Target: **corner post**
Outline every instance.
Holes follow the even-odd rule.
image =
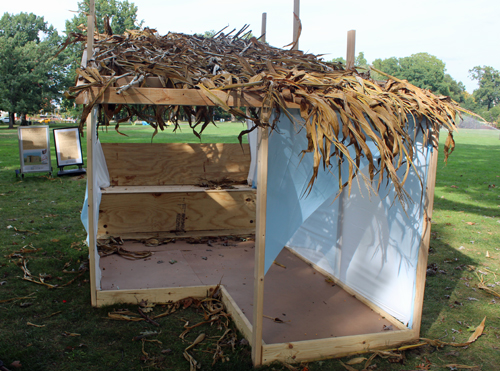
[[[431,231],[431,221],[433,210],[434,196],[436,176],[438,156],[438,151],[439,131],[433,128],[428,140],[432,143],[432,152],[430,155],[429,166],[426,185],[425,184],[424,211],[423,232],[418,254],[417,273],[416,280],[414,305],[413,320],[413,326],[414,338],[417,339],[420,337],[420,332],[424,298],[427,264],[429,252]]]
[[[87,161],[87,184],[88,216],[89,256],[90,281],[91,291],[91,302],[92,306],[97,306],[97,290],[95,258],[96,247],[94,221],[94,185],[93,162],[93,139],[94,141],[96,118],[94,113],[95,107],[87,118],[86,125]],[[95,5],[94,0],[90,0],[90,9],[89,14],[87,17],[87,66],[89,66],[93,56],[94,36]]]
[[[269,130],[266,126],[265,128],[258,128],[258,158],[257,181],[256,227],[255,248],[254,287],[253,312],[252,341],[252,360],[255,367],[262,365],[262,335],[263,319],[265,260],[266,224],[267,194],[268,158],[268,142]]]

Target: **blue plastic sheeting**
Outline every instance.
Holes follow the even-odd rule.
[[[307,153],[303,156],[301,151],[309,146],[305,130],[296,130],[293,123],[283,114],[278,124],[279,131],[272,132],[269,142],[266,231],[265,270],[267,272],[280,251],[299,228],[326,200],[337,194],[338,190],[338,178],[333,174],[338,174],[336,166],[331,169],[320,170],[318,176],[310,193],[307,187],[313,173],[313,153]],[[298,122],[303,122],[299,110],[289,110]],[[366,166],[367,160],[363,157],[360,168]],[[348,164],[346,160],[343,165],[345,173],[347,174]],[[377,151],[373,144],[369,144],[376,153]]]
[[[94,222],[94,235],[90,236],[88,233],[88,182],[87,185],[86,192],[81,214],[81,220],[87,232],[87,242],[88,246],[91,238],[95,247],[96,242],[99,214],[99,207],[102,195],[101,188],[109,187],[110,183],[109,175],[103,151],[100,142],[95,134],[96,132],[94,127],[92,166],[90,167],[93,175],[93,200]],[[96,288],[100,289],[101,272],[99,268],[99,261],[100,257],[96,248],[94,259],[95,259],[96,273]],[[94,108],[92,114],[96,116],[98,111]]]
[[[337,168],[320,171],[310,194],[304,195],[312,173],[313,156],[309,153],[302,157],[301,149],[308,147],[305,130],[297,132],[294,125],[284,116],[278,124],[279,132],[272,132],[269,142],[265,267],[267,271],[282,248],[286,244],[310,261],[321,267],[374,303],[411,327],[418,255],[422,232],[423,210],[422,185],[426,184],[428,149],[422,145],[422,132],[418,135],[414,162],[418,175],[413,171],[405,183],[405,189],[412,201],[405,212],[395,196],[392,184],[383,184],[378,195],[369,195],[362,179],[353,188],[350,196],[345,192],[334,202],[338,189]],[[367,175],[367,160],[363,159],[360,166],[361,172]],[[297,121],[301,120],[297,110],[294,114]],[[370,142],[375,158],[378,153]],[[414,126],[411,122],[409,129],[411,134]],[[405,169],[398,171],[401,177]],[[348,167],[347,160],[343,166]]]
[[[405,183],[405,189],[413,201],[405,211],[395,196],[392,184],[382,184],[378,195],[369,196],[364,184],[353,186],[350,197],[346,191],[333,203],[336,194],[332,194],[322,202],[316,210],[307,217],[290,240],[286,244],[303,257],[327,271],[351,288],[404,323],[412,327],[413,310],[419,245],[421,241],[423,218],[422,184],[426,184],[428,167],[427,162],[429,151],[422,143],[424,136],[420,132],[417,137],[416,154],[413,160],[419,176],[413,171]],[[277,219],[268,211],[267,218]],[[413,132],[413,125],[411,121],[409,130]],[[267,236],[275,232],[268,229]],[[362,171],[367,175],[366,166]],[[398,172],[402,177],[403,168]]]

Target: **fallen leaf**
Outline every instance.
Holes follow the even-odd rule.
[[[341,365],[349,371],[359,371],[354,368],[346,364],[345,364],[341,361],[339,361]]]
[[[17,368],[21,368],[22,367],[22,363],[21,365],[20,361],[15,361],[11,363],[10,366],[11,367]]]
[[[346,362],[347,365],[352,365],[359,364],[368,359],[364,357],[356,357]]]
[[[456,364],[448,364],[444,366],[447,367],[451,369],[469,369],[478,370],[480,369],[479,366],[471,366]]]
[[[50,239],[52,240],[50,241],[55,243],[61,241],[58,239]]]
[[[75,333],[71,333],[67,331],[64,331],[62,334],[63,336],[68,337],[68,336],[71,337],[81,336],[81,334]]]
[[[37,325],[30,322],[27,322],[27,325],[39,328],[42,328],[46,326],[44,325]]]
[[[466,224],[470,225],[474,225],[477,223],[473,222],[466,222]]]
[[[480,325],[476,328],[475,332],[472,334],[467,342],[467,343],[471,343],[477,340],[482,334],[484,330],[485,325],[486,315]]]

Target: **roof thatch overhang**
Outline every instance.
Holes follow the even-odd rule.
[[[238,117],[252,120],[257,127],[274,127],[281,113],[291,117],[289,108],[299,108],[303,121],[297,124],[306,130],[309,143],[304,153],[312,152],[314,159],[313,174],[310,183],[312,187],[320,166],[330,167],[344,161],[349,163],[349,174],[339,174],[340,189],[350,185],[358,172],[361,157],[365,156],[369,162],[369,184],[378,183],[378,188],[385,177],[393,182],[401,202],[405,200],[403,184],[412,166],[414,151],[414,133],[409,133],[408,117],[414,117],[418,130],[423,130],[427,141],[427,130],[417,125],[424,121],[435,131],[445,127],[450,133],[445,145],[445,161],[454,146],[452,134],[461,109],[459,105],[448,97],[436,95],[397,78],[375,71],[386,76],[387,80],[377,81],[370,78],[370,71],[354,68],[346,70],[342,64],[322,61],[321,57],[299,51],[276,48],[247,35],[243,31],[227,34],[220,32],[211,37],[170,33],[162,37],[150,28],[139,31],[129,31],[122,35],[95,34],[94,54],[85,67],[77,69],[78,81],[66,96],[76,98],[78,103],[85,104],[80,124],[81,128],[94,105],[102,103],[102,121],[107,126],[115,113],[125,109],[128,114],[116,123],[117,132],[120,123],[134,116],[142,117],[157,131],[166,128],[165,121],[170,120],[177,126],[181,114],[185,113],[193,130],[199,137],[205,127],[213,121],[213,107],[218,106]],[[85,34],[72,34],[66,44],[86,41]],[[380,154],[379,161],[374,161],[374,155],[367,144],[368,139],[374,142]],[[395,172],[402,167],[406,168],[405,175],[400,178]],[[349,145],[354,149],[354,157],[349,152]],[[269,122],[274,111],[274,122]]]

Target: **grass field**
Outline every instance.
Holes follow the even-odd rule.
[[[79,269],[87,263],[87,250],[83,242],[86,235],[79,219],[85,191],[85,179],[78,177],[50,178],[45,174],[27,174],[23,180],[15,177],[14,170],[19,168],[17,132],[0,125],[0,358],[9,369],[34,370],[189,370],[189,364],[182,355],[183,351],[202,332],[208,337],[190,352],[202,365],[201,370],[251,370],[250,349],[241,336],[223,348],[227,360],[212,364],[212,349],[223,328],[205,325],[195,329],[183,340],[178,337],[188,320],[191,324],[201,321],[203,317],[198,308],[190,307],[161,319],[159,329],[144,322],[110,321],[107,313],[124,306],[95,309],[90,306],[89,272],[79,275]],[[404,363],[394,363],[378,357],[372,362],[378,370],[443,370],[464,369],[461,365],[483,370],[498,370],[500,363],[500,298],[478,289],[479,277],[484,277],[490,289],[500,293],[500,141],[498,131],[462,130],[455,136],[458,145],[447,166],[439,159],[429,265],[431,269],[427,280],[421,337],[451,342],[462,342],[467,340],[475,327],[487,316],[484,335],[467,348],[445,347],[440,350],[427,345],[404,353]],[[102,142],[151,141],[152,129],[147,127],[124,125],[120,129],[130,137],[119,136],[112,128],[98,133]],[[237,134],[244,128],[242,124],[220,124],[218,128],[207,128],[203,142],[237,142]],[[170,129],[155,136],[154,142],[198,142],[196,138],[184,124],[181,133],[172,133]],[[19,263],[23,256],[33,276],[45,277],[45,282],[61,286],[77,278],[66,286],[53,289],[24,280]],[[294,367],[298,370],[347,370],[338,360],[327,360]],[[289,370],[286,366],[277,364],[261,368],[265,370]],[[145,337],[146,341],[132,340],[135,336],[143,336],[145,331],[158,331]],[[52,167],[56,168],[55,157],[52,151]],[[350,366],[361,371],[362,364]],[[83,140],[84,159],[87,148]]]

